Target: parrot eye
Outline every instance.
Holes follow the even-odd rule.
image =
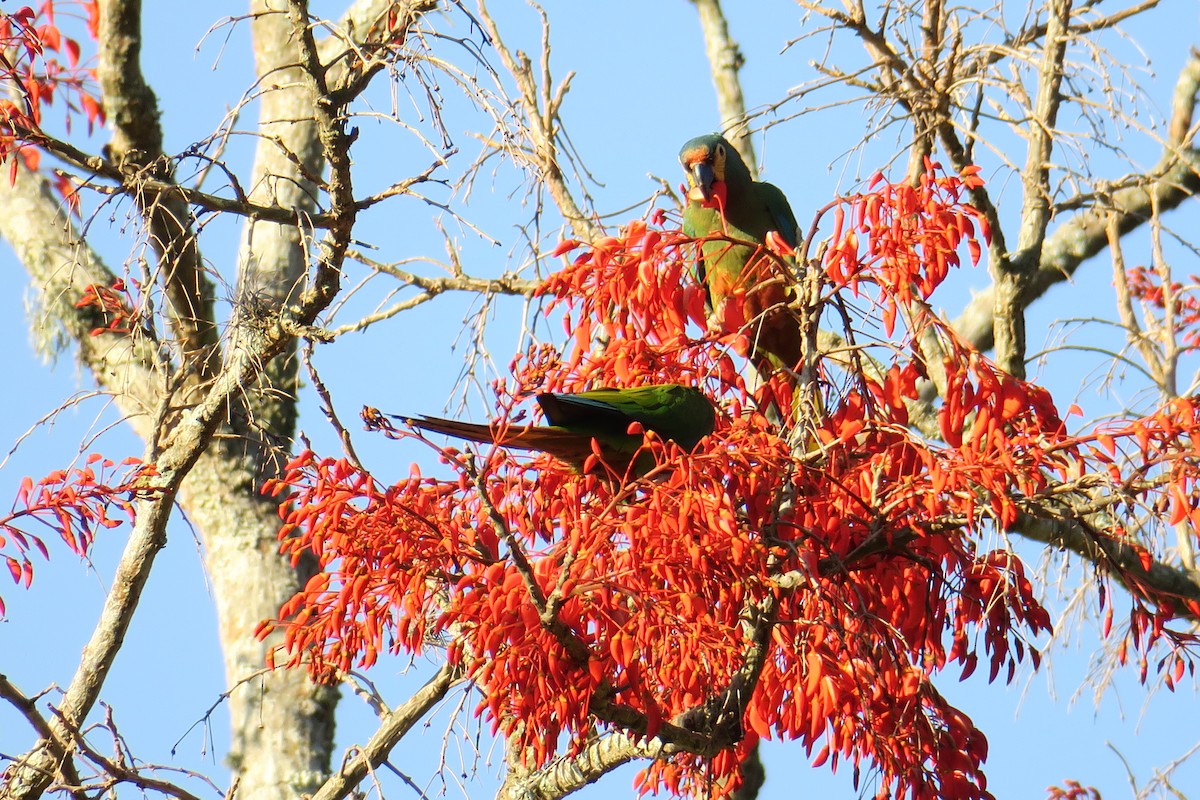
[[[725,173],[725,169],[727,161],[727,150],[726,146],[722,141],[715,144],[712,152],[713,154],[712,164],[715,177],[717,180],[724,181],[726,177]]]

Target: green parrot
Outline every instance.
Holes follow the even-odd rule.
[[[643,442],[643,434],[629,434],[628,429],[633,421],[690,451],[715,428],[715,411],[712,401],[697,389],[674,384],[662,384],[623,389],[603,388],[574,394],[542,393],[535,396],[550,425],[537,427],[514,426],[504,431],[490,426],[428,416],[400,418],[414,427],[471,441],[492,443],[506,447],[546,452],[581,472],[588,457],[593,454],[592,439],[597,442],[601,458],[609,469],[622,473],[628,470]],[[654,466],[653,458],[645,452],[634,466],[634,474],[643,475]],[[604,471],[602,466],[592,471]]]
[[[701,259],[698,264],[699,277],[706,287],[711,314],[710,320],[719,331],[730,333],[748,324],[747,332],[755,346],[752,357],[767,355],[776,366],[795,367],[800,357],[800,332],[795,320],[787,311],[789,278],[763,249],[768,234],[774,230],[785,244],[795,249],[800,239],[797,220],[783,192],[772,184],[754,180],[737,150],[719,134],[713,133],[691,139],[681,147],[680,158],[689,182],[688,203],[683,214],[683,233],[694,238],[715,237],[701,244]],[[736,239],[753,244],[733,244],[726,239]],[[736,295],[741,302],[729,303]]]

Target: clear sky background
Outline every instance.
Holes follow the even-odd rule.
[[[577,72],[565,111],[568,133],[598,183],[591,187],[603,212],[629,208],[615,219],[638,217],[659,176],[679,185],[678,145],[719,125],[695,10],[686,0],[582,2],[550,0],[555,75]],[[1020,674],[1012,686],[986,684],[985,669],[961,685],[948,673],[937,684],[989,736],[988,785],[998,798],[1044,797],[1045,787],[1071,778],[1099,788],[1106,800],[1132,796],[1129,771],[1139,785],[1197,744],[1195,686],[1186,679],[1176,692],[1145,693],[1132,668],[1121,671],[1099,700],[1088,683],[1100,643],[1094,624],[1066,622],[1042,672]],[[136,755],[146,761],[215,774],[223,787],[228,722],[219,698],[224,685],[213,610],[196,537],[180,515],[148,585],[141,607],[103,696]],[[0,498],[14,496],[21,479],[68,466],[81,450],[119,458],[142,451],[102,398],[87,397],[94,384],[66,351],[50,369],[34,354],[25,307],[29,283],[8,247],[0,250],[0,373],[11,381],[0,426],[0,453],[30,434],[0,467]],[[364,403],[390,411],[439,413],[462,396],[463,323],[479,306],[471,297],[445,297],[318,351],[316,360],[347,422]],[[243,3],[148,3],[144,66],[161,103],[168,152],[178,152],[213,131],[251,82],[245,23],[206,30],[223,17],[244,13]],[[28,694],[70,680],[121,551],[125,530],[102,532],[90,564],[81,564],[54,540],[50,563],[37,562],[34,586],[26,592],[0,580],[9,619],[0,622],[0,670]],[[887,163],[901,143],[884,135],[862,154],[847,155],[868,124],[860,107],[845,107],[806,114],[755,138],[765,178],[785,189],[803,227],[816,209]],[[786,0],[726,4],[734,36],[748,59],[743,74],[749,107],[763,106],[816,75],[808,63],[823,56],[824,39],[810,39],[782,53],[785,44],[802,32],[799,7]],[[448,700],[442,714],[396,749],[392,761],[429,795],[491,797],[503,758],[467,712],[444,742],[447,718],[462,694]],[[497,241],[493,244],[447,220],[469,273],[495,275],[525,256],[517,224],[531,215],[512,171],[502,167],[481,177],[470,199],[445,196]],[[1197,37],[1197,2],[1170,0],[1148,20],[1126,26],[1143,50],[1113,38],[1112,46],[1151,92],[1140,122],[1165,112],[1176,73]],[[1037,304],[1031,315],[1031,348],[1062,338],[1051,322],[1068,317],[1115,317],[1107,263],[1102,256]],[[384,262],[421,253],[443,256],[427,207],[402,199],[366,213],[358,233]],[[1064,353],[1033,369],[1055,393],[1061,409],[1078,401],[1090,417],[1110,412],[1135,398],[1136,384],[1122,381],[1109,393],[1098,391],[1098,357]],[[364,117],[355,156],[361,186],[379,188],[418,171],[429,161],[393,123]],[[769,742],[764,797],[854,797],[850,770],[812,769],[800,747]],[[382,481],[402,477],[413,460],[433,469],[428,449],[360,435],[357,447]],[[496,303],[486,338],[499,375],[520,345],[522,303],[511,299]],[[129,254],[130,208],[123,205],[102,208],[91,227],[110,267],[118,268]],[[392,704],[400,702],[430,674],[429,662],[383,661],[369,674]],[[510,44],[536,54],[537,18],[524,3],[496,0],[494,9]],[[222,222],[212,226],[201,246],[223,280],[232,281],[238,226]],[[339,747],[364,742],[373,730],[371,713],[359,700],[347,696],[339,711]],[[34,735],[12,708],[0,705],[0,752],[12,755],[28,750]],[[960,272],[934,302],[953,313],[989,279],[982,268]],[[333,454],[338,446],[306,388],[300,424],[319,450]],[[467,132],[481,124],[463,102],[452,98],[446,120],[457,145],[470,154],[479,147]],[[632,768],[583,793],[587,798],[631,795]],[[1135,162],[1153,164],[1159,150],[1133,129],[1121,143]],[[373,308],[386,289],[381,282],[362,292],[338,318],[343,323]],[[1200,766],[1189,764],[1175,774],[1175,787],[1200,796]],[[1002,204],[1018,200],[1019,187],[984,163]],[[236,138],[227,157],[244,176],[254,141]],[[1095,171],[1114,178],[1126,171],[1112,154],[1095,154]],[[37,425],[42,416],[69,398],[84,398],[46,424]],[[391,113],[389,92],[371,94],[380,115]],[[1195,228],[1195,204],[1169,221]],[[389,797],[418,796],[388,776]],[[403,120],[414,121],[413,107],[402,95],[396,105]],[[1017,543],[1031,565],[1041,564],[1039,549]],[[446,744],[446,787],[434,779]],[[479,418],[486,413],[476,394],[466,413]],[[337,3],[322,2],[313,10],[336,17]],[[1192,258],[1175,265],[1182,274],[1198,271]],[[1131,247],[1131,262],[1146,263],[1145,250]],[[478,39],[477,33],[460,24],[456,35]],[[87,145],[98,150],[106,135],[99,131]],[[863,771],[864,794],[873,795],[871,776]],[[1079,582],[1077,568],[1066,574],[1064,586]],[[253,108],[237,128],[253,129]],[[1055,581],[1059,561],[1046,567]],[[814,107],[835,98],[811,98]]]

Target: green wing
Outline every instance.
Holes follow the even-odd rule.
[[[477,442],[492,443],[511,448],[543,451],[579,470],[583,469],[593,451],[593,438],[598,442],[601,456],[608,468],[622,474],[628,469],[643,440],[641,434],[628,434],[629,425],[634,421],[689,450],[714,429],[715,411],[710,399],[696,389],[672,384],[664,384],[625,389],[601,389],[575,394],[539,394],[536,398],[551,425],[502,428],[428,416],[398,418],[416,428]],[[643,474],[653,466],[654,460],[647,455],[633,465],[636,474]]]
[[[771,183],[755,183],[755,191],[767,213],[770,229],[778,231],[788,245],[795,248],[799,243],[799,226],[793,211],[784,193]]]
[[[715,412],[711,401],[696,389],[673,384],[663,384],[623,389],[598,389],[576,394],[543,394],[536,397],[551,425],[602,437],[616,445],[622,440],[631,439],[626,432],[630,423],[635,421],[664,438],[674,440],[687,450],[693,448],[700,439],[712,432],[715,422]],[[640,445],[640,437],[636,437],[635,448]]]

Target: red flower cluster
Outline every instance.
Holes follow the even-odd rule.
[[[112,528],[134,518],[133,498],[142,487],[143,479],[151,474],[151,468],[136,459],[127,459],[117,464],[97,454],[87,456],[85,467],[56,471],[36,482],[27,477],[23,481],[10,514],[0,517],[0,552],[15,582],[28,588],[33,578],[33,565],[27,554],[35,548],[45,559],[50,557],[43,539],[25,529],[30,522],[36,522],[55,532],[74,553],[86,556],[98,529]],[[0,599],[0,616],[4,616],[5,606]],[[118,467],[128,467],[122,475],[117,473]]]
[[[92,40],[96,37],[99,15],[98,0],[46,0],[36,9],[27,5],[11,12],[0,12],[0,46],[7,57],[0,62],[0,77],[16,88],[17,97],[0,99],[0,164],[16,154],[29,170],[37,170],[41,154],[37,147],[43,124],[43,107],[50,107],[57,98],[67,111],[64,120],[69,133],[74,115],[82,112],[89,133],[105,119],[95,80],[94,69],[81,62],[81,46],[77,40],[65,34],[58,24],[57,16],[82,16]],[[61,195],[75,207],[77,200],[74,188],[65,176],[56,176],[54,183]],[[15,181],[18,161],[10,160],[10,181]]]
[[[953,662],[969,675],[983,657],[991,680],[1040,655],[1031,640],[1052,628],[1019,559],[1007,550],[980,551],[984,531],[1005,529],[1044,506],[1061,510],[1062,494],[1097,467],[1107,479],[1117,445],[1138,446],[1143,463],[1159,463],[1162,477],[1124,485],[1143,500],[1158,491],[1177,517],[1197,515],[1195,458],[1170,477],[1179,449],[1192,446],[1195,415],[1180,406],[1130,427],[1071,437],[1046,391],[1008,376],[962,342],[921,304],[958,260],[957,247],[980,253],[978,214],[958,199],[976,176],[940,177],[932,166],[918,187],[885,184],[847,202],[823,262],[824,305],[851,291],[873,300],[870,324],[890,326],[898,310],[911,315],[908,330],[931,329],[943,346],[947,388],[937,412],[938,443],[912,429],[909,415],[928,367],[912,341],[817,356],[801,373],[782,372],[761,383],[748,382],[733,332],[706,331],[703,288],[692,277],[697,245],[658,217],[593,244],[542,287],[549,314],[561,314],[570,342],[563,357],[544,349],[516,361],[510,387],[498,387],[500,417],[507,420],[525,393],[674,382],[698,386],[721,404],[716,430],[690,454],[647,434],[645,446],[659,466],[637,480],[577,473],[547,456],[516,455],[494,447],[477,461],[443,450],[459,474],[455,481],[413,476],[388,488],[343,462],[304,452],[272,488],[284,497],[282,546],[292,554],[315,553],[324,568],[269,626],[285,630],[288,660],[324,677],[372,663],[384,649],[417,652],[435,642],[473,678],[484,697],[479,709],[533,767],[582,749],[600,728],[691,744],[691,751],[656,760],[639,776],[640,789],[716,796],[736,787],[738,762],[759,737],[795,740],[820,763],[872,766],[885,793],[916,798],[989,798],[981,766],[988,748],[983,734],[936,691],[931,678]],[[1140,645],[1161,634],[1171,609],[1146,586]],[[1095,529],[1097,541],[1119,542],[1119,531]],[[860,334],[846,321],[844,341]]]
[[[90,332],[93,337],[105,333],[114,333],[127,334],[131,332],[130,326],[138,312],[137,308],[138,304],[124,279],[116,279],[111,286],[93,284],[86,287],[80,299],[75,304],[76,308],[95,308],[108,324],[95,328]],[[136,281],[131,281],[136,289],[140,288]]]
[[[1188,285],[1172,280],[1165,288],[1159,273],[1141,266],[1128,269],[1126,274],[1130,295],[1147,306],[1164,313],[1170,305],[1170,333],[1181,335],[1187,351],[1200,347],[1200,277],[1190,274]]]

